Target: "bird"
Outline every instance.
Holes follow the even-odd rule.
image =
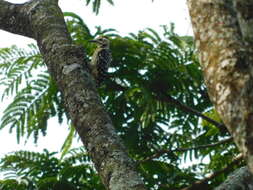
[[[110,47],[110,42],[108,38],[104,36],[99,36],[99,37],[93,40],[90,40],[90,42],[95,43],[97,46],[92,56],[92,58],[90,62],[89,61],[89,66],[91,73],[95,79],[97,87],[99,87],[104,81],[107,78],[108,74],[108,69],[112,61],[112,57]]]

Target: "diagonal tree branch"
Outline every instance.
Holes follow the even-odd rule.
[[[216,143],[203,145],[198,146],[194,147],[186,148],[178,148],[171,150],[162,150],[158,151],[154,154],[142,160],[139,160],[138,163],[141,163],[152,160],[156,158],[158,158],[164,154],[175,152],[184,152],[188,151],[193,150],[205,149],[206,148],[218,146],[232,141],[234,139],[231,137],[220,141]]]
[[[107,189],[120,190],[142,190],[146,189],[142,180],[136,171],[133,160],[129,158],[125,148],[116,133],[111,120],[106,112],[98,94],[92,77],[87,70],[85,60],[85,52],[83,48],[73,44],[64,21],[63,14],[59,7],[57,0],[33,0],[21,5],[13,4],[0,0],[0,28],[4,30],[34,38],[37,42],[39,48],[50,74],[55,81],[59,89],[63,95],[65,106],[76,129],[104,184]]]
[[[223,173],[227,172],[231,170],[232,166],[239,164],[243,159],[243,155],[241,154],[240,154],[234,158],[232,162],[222,169],[215,172],[211,174],[205,178],[196,182],[190,186],[182,189],[183,190],[191,190],[200,189],[197,187],[200,187],[205,184],[207,184],[207,182],[215,178]]]
[[[156,96],[156,100],[157,99],[161,101],[166,102],[170,104],[172,104],[178,108],[183,111],[191,114],[200,117],[205,120],[212,124],[221,130],[224,131],[224,130],[227,131],[227,130],[224,124],[222,124],[208,117],[194,109],[188,106],[187,106],[178,100],[170,96],[165,96],[161,97]]]
[[[205,120],[212,124],[218,128],[223,131],[227,131],[227,129],[224,124],[222,124],[206,116],[200,112],[184,104],[178,100],[170,96],[154,96],[157,100],[171,104],[175,106],[179,109],[187,113],[200,117]],[[118,91],[126,91],[127,89],[127,87],[124,87],[120,85],[115,82],[112,82],[108,88]]]

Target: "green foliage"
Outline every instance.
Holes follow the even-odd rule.
[[[5,86],[5,88],[2,94],[2,100],[5,98],[18,92],[21,83],[25,80],[25,82],[26,82],[31,79],[32,75],[32,70],[37,68],[42,65],[42,59],[36,46],[32,44],[28,45],[30,51],[25,51],[27,50],[17,48],[16,46],[12,46],[11,48],[4,48],[0,49],[0,58],[1,64],[0,66],[1,70],[0,74],[4,76],[1,79],[1,84]]]
[[[209,145],[229,137],[228,132],[219,131],[216,126],[208,124],[185,108],[190,108],[213,119],[217,119],[212,111],[213,107],[208,99],[192,37],[186,36],[179,36],[174,33],[174,25],[169,26],[162,26],[163,33],[161,34],[149,28],[144,31],[124,37],[118,36],[113,28],[104,30],[99,27],[93,35],[83,20],[77,15],[73,13],[65,13],[68,27],[74,42],[85,47],[88,61],[91,57],[94,47],[88,41],[102,34],[110,37],[113,60],[109,73],[110,77],[99,90],[103,102],[112,119],[117,132],[123,140],[131,157],[138,162],[138,168],[148,188],[153,189],[178,189],[188,186],[203,176],[219,170],[224,166],[228,165],[238,152],[234,144],[228,142],[214,146]],[[44,68],[42,59],[33,45],[28,51],[13,48],[0,50],[1,63],[1,80],[5,87],[3,98],[14,94],[14,99],[5,110],[1,122],[1,128],[9,126],[11,130],[16,129],[18,139],[25,135],[29,137],[32,133],[37,140],[39,132],[46,133],[48,119],[56,115],[61,122],[64,115],[63,102],[61,96],[52,80]],[[15,175],[32,182],[43,187],[65,184],[76,175],[77,183],[88,189],[103,189],[97,184],[98,179],[90,165],[87,155],[80,154],[87,164],[76,167],[77,162],[71,162],[71,157],[67,169],[58,168],[53,170],[43,168],[40,163],[34,162],[30,170],[19,170]],[[64,157],[68,151],[75,133],[73,127],[70,127],[70,132],[62,149],[62,159],[57,161],[56,167],[65,161]],[[209,182],[210,187],[217,186],[229,173],[225,172]],[[191,161],[200,162],[206,158],[209,162],[182,168],[181,164]],[[48,166],[56,159],[53,154],[45,154]],[[28,156],[27,161],[34,159],[43,155],[32,153],[28,153],[33,155],[31,159]],[[25,165],[20,158],[20,165]],[[17,159],[15,164],[20,167]],[[77,152],[72,156],[77,157]],[[80,176],[83,171],[84,176]]]
[[[61,157],[62,158],[65,156],[71,147],[73,139],[74,139],[75,134],[75,130],[74,126],[70,125],[69,133],[62,146],[61,151],[62,152]]]
[[[94,45],[88,42],[91,40],[96,38],[100,35],[105,35],[109,37],[114,37],[119,35],[116,34],[116,30],[111,28],[107,29],[103,29],[99,26],[96,27],[96,30],[94,34],[91,33],[89,28],[88,27],[80,17],[74,13],[70,12],[65,12],[64,14],[66,22],[68,27],[68,31],[70,32],[72,39],[76,44],[84,46],[86,50],[88,55],[91,55],[91,53],[94,49]]]
[[[208,127],[209,129],[208,134],[206,135],[211,135],[211,136],[217,133],[219,133],[219,130],[214,125],[210,123],[205,120],[203,120],[202,123],[202,125]],[[222,121],[217,112],[215,109],[213,109],[207,112],[205,112],[205,115],[210,118],[221,123]]]
[[[87,6],[92,3],[92,9],[94,13],[98,14],[99,12],[99,11],[101,4],[101,0],[91,0],[93,1],[89,0],[86,0],[86,4]],[[109,4],[114,5],[113,1],[111,0],[106,0]],[[105,2],[105,0],[102,1]]]
[[[10,96],[14,96],[13,100],[6,108],[1,119],[0,127],[1,129],[7,126],[10,128],[10,133],[14,128],[16,131],[18,143],[21,136],[27,135],[28,138],[33,134],[36,143],[40,131],[45,136],[47,125],[47,120],[57,114],[60,123],[63,118],[64,110],[61,96],[60,96],[54,83],[45,69],[41,56],[36,46],[32,44],[29,46],[29,50],[19,49],[14,46],[11,48],[5,48],[0,50],[1,72],[1,83],[4,89],[2,93],[2,101]]]
[[[85,153],[82,149],[76,149],[69,152],[64,159],[60,160],[56,157],[56,152],[50,153],[46,150],[42,153],[38,153],[26,151],[21,151],[15,152],[5,156],[0,163],[1,171],[4,171],[6,180],[0,181],[0,188],[6,190],[14,189],[21,190],[25,189],[40,190],[86,190],[90,189],[103,190],[104,188],[99,181],[97,176],[92,166]]]

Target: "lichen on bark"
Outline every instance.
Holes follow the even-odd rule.
[[[217,110],[233,137],[239,149],[247,160],[251,172],[253,172],[253,90],[252,86],[253,82],[253,73],[252,34],[249,34],[249,31],[253,30],[252,19],[253,14],[250,13],[249,9],[252,5],[253,1],[239,0],[188,0],[188,4],[197,46],[199,50],[201,64],[203,71],[206,84],[208,88],[209,95]]]

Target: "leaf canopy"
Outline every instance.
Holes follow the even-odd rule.
[[[98,89],[102,100],[112,119],[117,132],[123,140],[131,157],[137,161],[138,168],[148,188],[153,189],[178,189],[188,186],[205,175],[219,170],[230,163],[238,152],[230,137],[229,133],[214,122],[210,123],[200,119],[207,117],[217,122],[221,122],[208,98],[192,37],[188,36],[179,36],[174,33],[174,25],[168,26],[162,26],[163,33],[161,34],[150,28],[135,34],[124,37],[119,36],[114,29],[103,29],[97,26],[97,30],[93,35],[83,20],[77,15],[73,13],[65,13],[67,24],[74,43],[85,47],[87,55],[86,59],[90,60],[95,47],[87,41],[101,35],[106,35],[110,37],[113,61],[109,70],[110,78]],[[33,135],[36,142],[41,132],[45,136],[48,125],[47,120],[53,117],[58,117],[60,124],[64,118],[68,120],[61,94],[46,70],[42,59],[35,45],[31,45],[25,50],[15,47],[0,49],[1,83],[4,89],[2,95],[3,101],[6,97],[14,96],[13,100],[6,108],[1,119],[0,128],[8,127],[11,131],[15,130],[18,140],[24,136],[29,137]],[[53,188],[54,185],[61,185],[78,188],[83,189],[104,189],[99,182],[95,171],[88,159],[87,155],[82,152],[82,160],[76,162],[70,161],[80,154],[75,154],[66,161],[57,159],[52,152],[36,153],[23,151],[14,153],[2,159],[2,171],[11,171],[13,175],[22,179],[20,182],[10,176],[1,182],[7,189],[18,183],[21,189],[28,186],[40,188],[48,187]],[[66,156],[71,146],[72,138],[76,135],[70,126],[70,133],[64,144],[62,159]],[[210,181],[209,186],[213,187],[222,182],[228,174],[227,171]],[[187,164],[191,161],[198,164]],[[236,168],[244,163],[231,167]]]

